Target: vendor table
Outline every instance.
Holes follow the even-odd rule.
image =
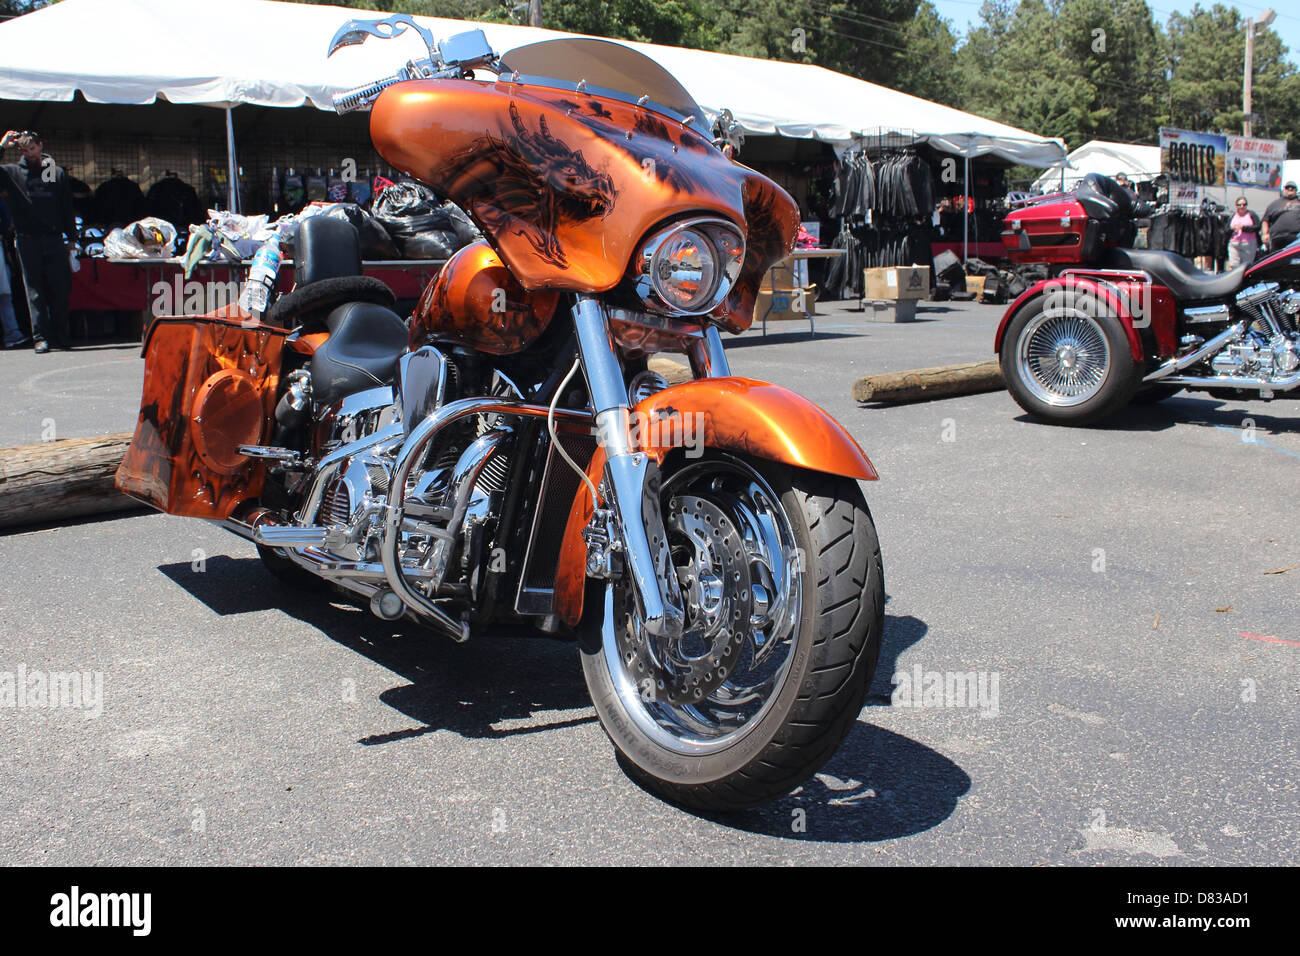
[[[777,291],[775,287],[775,275],[783,270],[787,270],[792,278],[792,284],[801,287],[806,284],[807,271],[807,260],[822,258],[830,259],[845,255],[846,249],[810,248],[798,249],[772,266],[765,277],[762,287],[772,292]],[[768,316],[772,311],[774,296],[769,299],[768,304],[761,317],[762,333],[766,337]],[[805,314],[810,322],[810,335],[815,336],[815,314],[810,308]]]

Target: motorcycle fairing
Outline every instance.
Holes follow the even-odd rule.
[[[793,248],[799,221],[797,206],[785,191],[765,177],[727,159],[692,125],[610,97],[512,82],[506,75],[494,83],[452,79],[408,81],[385,89],[371,109],[371,136],[384,159],[423,181],[465,209],[523,288],[600,293],[619,284],[645,236],[660,223],[689,215],[714,214],[743,226],[748,239],[743,270],[728,300],[713,314],[724,328],[741,332],[752,323],[754,299],[764,271]]]
[[[864,480],[878,480],[878,473],[852,435],[827,412],[796,393],[779,386],[750,379],[733,377],[699,379],[663,389],[638,403],[633,410],[635,448],[661,463],[670,450],[697,442],[705,448],[736,452],[820,472]],[[591,496],[584,483],[572,503],[561,549],[555,584],[555,610],[560,619],[572,627],[581,617],[586,574],[586,546],[581,534],[593,514]],[[598,487],[606,464],[604,451],[599,447],[588,466],[587,474]],[[687,415],[699,426],[683,427]]]
[[[1172,355],[1176,350],[1176,305],[1171,293],[1166,287],[1122,279],[1116,280],[1114,276],[1090,278],[1081,270],[1052,279],[1040,280],[1020,295],[1006,310],[999,324],[995,337],[995,354],[1001,354],[1005,332],[1010,320],[1023,305],[1038,296],[1072,293],[1101,304],[1119,319],[1125,331],[1133,358],[1143,364],[1147,358],[1138,330],[1149,326],[1152,332],[1158,356]],[[1151,316],[1136,314],[1131,303],[1149,295]]]
[[[140,414],[133,438],[116,473],[116,489],[169,514],[220,520],[229,516],[242,501],[260,496],[265,476],[265,463],[238,454],[239,444],[261,444],[272,419],[281,364],[281,353],[289,330],[260,325],[234,306],[201,316],[158,317],[150,326],[142,351],[145,367]]]

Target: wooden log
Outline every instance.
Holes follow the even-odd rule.
[[[144,507],[138,502],[118,492],[114,486],[114,475],[133,434],[128,432],[87,439],[58,440],[0,450],[0,529]]]
[[[997,360],[959,364],[864,376],[857,379],[853,386],[853,398],[860,402],[898,402],[921,401],[1002,389],[1005,385]]]

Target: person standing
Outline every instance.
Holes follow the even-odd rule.
[[[17,163],[0,164],[0,189],[7,193],[9,210],[15,225],[17,251],[25,285],[36,353],[46,353],[52,348],[66,348],[68,309],[71,281],[69,245],[76,243],[77,235],[71,192],[65,171],[44,153],[41,137],[32,131],[20,132],[9,130],[0,141],[0,151],[16,144],[23,155]]]
[[[18,322],[13,305],[12,296],[12,283],[7,259],[6,248],[10,222],[5,202],[0,199],[0,327],[3,331],[3,347],[7,349],[16,348],[30,344],[30,340],[23,332]]]
[[[1263,242],[1270,251],[1277,251],[1291,244],[1300,236],[1300,197],[1298,197],[1296,182],[1286,182],[1283,190],[1282,197],[1270,204],[1264,215],[1261,233]]]
[[[1248,201],[1242,196],[1235,201],[1235,212],[1229,222],[1231,233],[1228,244],[1227,259],[1227,269],[1231,270],[1242,264],[1253,262],[1257,253],[1261,223],[1260,217],[1248,208]]]

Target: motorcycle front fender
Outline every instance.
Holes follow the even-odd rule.
[[[661,463],[671,450],[683,448],[688,455],[702,454],[705,449],[729,451],[811,470],[863,480],[877,480],[878,473],[854,438],[829,414],[800,395],[779,386],[750,379],[732,377],[699,379],[667,388],[641,401],[632,411],[630,426],[632,446]],[[592,498],[584,483],[574,499],[564,533],[555,585],[555,610],[561,620],[572,627],[581,619],[586,576],[586,545],[581,535],[592,515]],[[588,475],[598,487],[606,457],[599,447],[588,466]]]

